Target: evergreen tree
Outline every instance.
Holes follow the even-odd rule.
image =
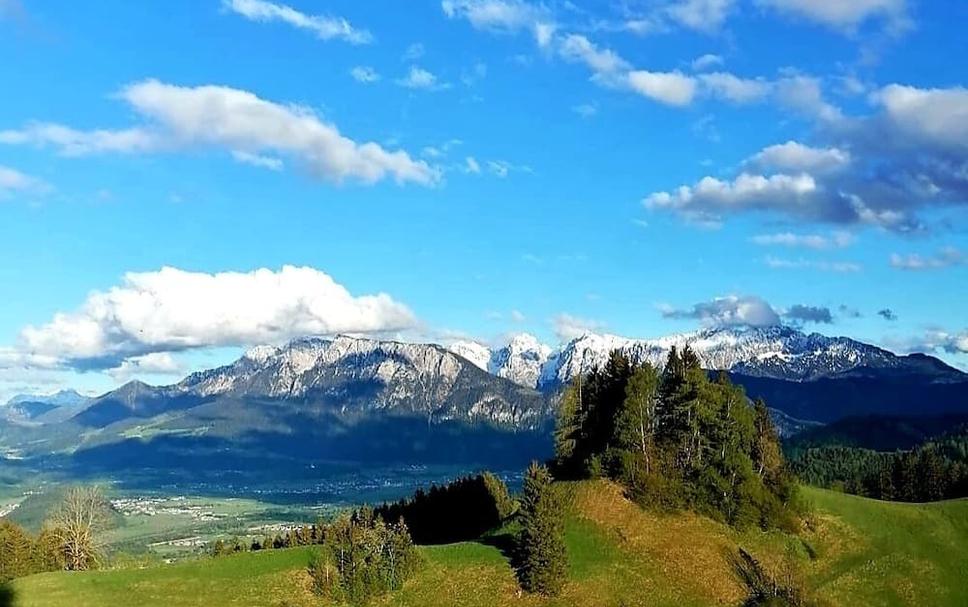
[[[625,396],[620,409],[616,426],[616,442],[619,448],[634,452],[642,458],[646,474],[651,474],[655,450],[656,437],[659,427],[658,407],[659,397],[659,374],[651,364],[645,364],[634,369],[626,385]]]
[[[572,474],[575,468],[576,447],[580,436],[582,411],[581,404],[581,385],[583,380],[582,376],[577,376],[565,390],[561,396],[556,417],[556,424],[554,433],[555,467],[559,473]]]
[[[0,518],[0,583],[19,577],[33,573],[35,568],[34,547],[32,539],[20,526]]]
[[[546,467],[532,463],[528,469],[524,482],[521,510],[522,529],[519,540],[520,581],[525,590],[549,596],[557,596],[564,584],[567,566],[567,558],[563,535],[563,524],[560,505],[551,487],[552,478]]]

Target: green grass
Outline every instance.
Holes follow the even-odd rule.
[[[814,567],[813,583],[823,595],[845,605],[852,598],[856,604],[875,605],[968,605],[968,499],[926,504],[907,504],[883,502],[811,488],[804,492],[820,517],[826,517],[830,535],[840,533],[840,538],[828,537],[826,542],[819,542],[821,549]]]
[[[816,489],[804,489],[804,496],[814,507],[808,527],[799,538],[775,532],[737,531],[694,514],[660,515],[642,510],[623,499],[617,486],[602,482],[558,485],[572,500],[566,516],[566,541],[569,557],[569,581],[562,596],[552,600],[521,594],[505,553],[508,529],[496,533],[482,543],[471,542],[420,548],[424,563],[419,573],[400,591],[374,604],[401,607],[484,607],[512,605],[549,607],[615,605],[695,606],[740,604],[746,594],[728,559],[742,545],[768,565],[791,547],[798,548],[806,579],[824,605],[968,605],[968,501],[913,505],[878,502]],[[13,583],[16,607],[78,607],[131,604],[146,607],[205,605],[304,606],[320,604],[310,592],[305,568],[310,549],[294,549],[235,555],[218,559],[205,558],[168,565],[76,574],[62,573],[40,574]]]

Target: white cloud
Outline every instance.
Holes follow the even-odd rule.
[[[772,256],[768,256],[764,261],[769,268],[778,269],[798,270],[805,269],[813,269],[823,271],[841,273],[855,273],[862,271],[862,267],[859,263],[844,261],[809,260],[801,258],[792,260]]]
[[[463,18],[470,22],[473,27],[483,30],[511,32],[526,28],[533,28],[538,20],[545,14],[544,10],[520,0],[443,0],[440,5],[446,16],[450,18]]]
[[[690,104],[696,92],[696,80],[677,71],[671,72],[652,72],[641,70],[636,70],[627,73],[627,80],[632,90],[640,94],[671,106],[684,106]]]
[[[605,328],[605,324],[600,321],[578,317],[563,313],[556,316],[552,321],[555,334],[559,340],[564,342],[573,340],[586,334],[600,331]]]
[[[678,0],[666,9],[668,16],[679,24],[692,29],[705,32],[711,32],[720,28],[725,21],[732,6],[734,0]]]
[[[771,246],[775,245],[789,247],[799,247],[820,250],[846,247],[853,243],[853,236],[847,232],[837,231],[829,235],[811,234],[798,234],[787,232],[759,235],[754,236],[751,240],[757,245]]]
[[[961,151],[968,149],[968,89],[961,87],[955,87],[947,89],[920,89],[915,87],[891,84],[873,95],[873,100],[884,108],[885,119],[902,137],[914,139],[913,144],[927,143]]]
[[[793,175],[780,174],[765,176],[743,173],[731,182],[707,176],[693,186],[683,186],[672,192],[658,192],[647,197],[644,202],[647,208],[658,209],[666,208],[699,216],[744,210],[786,210],[794,213],[799,208],[807,211],[806,199],[818,189],[815,180],[807,174]]]
[[[122,361],[118,366],[107,370],[106,373],[118,382],[125,382],[137,376],[142,377],[148,375],[178,376],[185,375],[186,369],[168,352],[156,352],[138,356],[132,357]]]
[[[250,20],[260,22],[280,21],[297,28],[311,31],[322,40],[339,39],[355,44],[365,44],[372,41],[372,35],[367,31],[354,28],[346,19],[337,17],[310,15],[305,14],[286,5],[273,3],[263,0],[223,0],[223,6],[227,9],[245,17]]]
[[[465,157],[465,168],[466,172],[475,174],[479,174],[481,171],[480,165],[476,159],[471,156]]]
[[[374,333],[406,329],[415,326],[415,317],[409,309],[386,294],[355,296],[325,273],[310,267],[285,266],[280,270],[261,269],[248,272],[201,273],[166,267],[158,271],[126,274],[121,285],[91,293],[78,311],[56,313],[49,323],[37,327],[29,326],[22,330],[18,350],[25,356],[58,361],[81,368],[117,368],[122,361],[147,354],[220,346],[237,346],[277,342],[307,334]]]
[[[570,61],[583,63],[597,75],[606,75],[629,70],[631,65],[614,52],[608,49],[602,49],[598,47],[582,35],[570,34],[561,39],[558,49],[561,56]]]
[[[779,315],[768,302],[757,296],[744,296],[731,295],[723,297],[717,297],[710,301],[697,303],[688,309],[677,309],[666,306],[660,307],[663,317],[683,319],[688,318],[695,319],[706,325],[715,326],[751,326],[755,327],[774,326],[781,324]]]
[[[677,209],[689,220],[717,218],[727,214],[766,209],[788,219],[821,221],[842,224],[868,224],[899,232],[925,232],[932,227],[924,222],[921,210],[930,207],[942,209],[961,208],[968,203],[968,167],[964,159],[968,141],[968,88],[926,89],[891,84],[870,96],[876,112],[866,116],[846,116],[823,99],[819,79],[795,74],[776,81],[777,99],[816,120],[815,137],[826,145],[809,146],[793,140],[768,147],[742,162],[742,172],[732,183],[709,175],[694,186],[682,186],[672,191],[655,193],[645,200],[649,207]]]
[[[841,110],[824,99],[821,81],[815,77],[799,74],[793,74],[780,79],[775,83],[777,100],[783,105],[810,118],[814,118],[823,121],[832,122],[842,119]]]
[[[800,17],[832,28],[848,30],[855,28],[866,20],[874,18],[883,18],[898,27],[906,23],[906,0],[757,0],[758,4],[795,17]]]
[[[397,83],[405,88],[427,90],[439,90],[449,88],[449,85],[445,83],[440,83],[436,75],[424,69],[417,66],[412,66],[406,76],[398,80]]]
[[[377,71],[373,68],[368,66],[355,66],[349,71],[352,77],[359,82],[367,84],[379,81],[381,77]]]
[[[923,352],[942,351],[952,354],[963,354],[968,353],[968,329],[958,333],[937,329],[928,330],[923,336],[908,341],[906,349],[909,351],[919,351]]]
[[[66,156],[79,156],[97,153],[115,152],[120,153],[131,153],[157,151],[165,146],[158,133],[142,128],[134,128],[118,130],[108,130],[102,129],[82,131],[55,123],[33,122],[18,130],[8,130],[0,131],[0,143],[15,145],[27,144],[41,147],[52,146],[57,148],[60,153]]]
[[[851,159],[850,152],[833,147],[825,148],[811,147],[792,140],[785,143],[768,146],[749,159],[747,163],[753,166],[790,172],[803,171],[813,174],[824,173],[840,170],[850,164]]]
[[[693,70],[698,72],[707,70],[713,67],[724,65],[724,60],[720,55],[712,54],[705,54],[692,61],[691,66]]]
[[[262,99],[249,91],[214,85],[183,87],[151,80],[126,86],[118,95],[151,123],[151,128],[136,128],[119,131],[78,131],[56,125],[29,125],[25,130],[0,132],[0,143],[27,143],[57,146],[63,154],[75,155],[102,152],[138,152],[210,146],[252,154],[278,154],[292,156],[316,176],[337,183],[352,179],[365,183],[373,183],[389,177],[400,183],[408,181],[430,186],[438,181],[438,172],[423,161],[414,160],[404,151],[389,151],[374,142],[359,143],[342,135],[335,126],[320,119],[312,110],[300,106],[280,104]]]
[[[732,74],[723,72],[702,73],[697,77],[708,93],[715,97],[739,104],[747,104],[763,100],[772,92],[772,84],[761,79],[748,79],[740,78]]]
[[[243,151],[233,150],[232,155],[235,160],[241,163],[274,171],[281,171],[284,167],[283,161],[274,157],[261,155]]]
[[[512,322],[520,323],[525,321],[526,317],[523,313],[516,309],[512,309],[509,315]]]
[[[915,271],[937,269],[964,265],[968,264],[968,258],[958,249],[954,247],[946,247],[933,256],[924,256],[917,254],[902,255],[898,254],[891,254],[890,261],[891,266],[898,269]]]
[[[52,190],[52,187],[46,182],[38,178],[30,176],[12,168],[0,165],[0,199],[15,193],[36,194],[43,194]]]

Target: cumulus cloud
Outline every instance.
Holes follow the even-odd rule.
[[[350,75],[357,81],[366,84],[373,83],[379,81],[381,77],[374,68],[367,66],[355,66],[350,71]]]
[[[308,15],[286,5],[273,3],[263,0],[223,0],[223,6],[228,10],[255,22],[282,22],[294,27],[312,32],[319,38],[324,40],[335,39],[340,39],[353,44],[365,44],[372,41],[372,36],[368,31],[355,28],[346,19],[337,17],[312,15]]]
[[[811,147],[790,139],[786,143],[768,146],[747,160],[748,165],[757,168],[790,172],[804,171],[813,174],[826,173],[843,169],[850,164],[851,157],[849,152],[835,147],[821,148]]]
[[[552,322],[555,334],[559,340],[564,342],[573,340],[586,334],[600,331],[605,328],[605,324],[599,321],[574,316],[566,313],[563,313],[556,316]]]
[[[959,86],[948,89],[924,89],[896,84],[890,84],[872,95],[872,101],[883,108],[883,121],[889,124],[899,143],[903,141],[912,146],[929,145],[955,152],[963,152],[968,149],[968,89]]]
[[[814,234],[799,234],[790,232],[756,235],[751,240],[756,244],[766,246],[800,247],[820,250],[836,248],[844,248],[853,243],[854,238],[849,232],[837,231],[828,235]]]
[[[782,105],[807,117],[812,118],[825,122],[835,122],[843,118],[841,110],[825,99],[821,80],[813,76],[801,74],[790,74],[774,82],[774,89],[776,98]]]
[[[691,103],[696,93],[696,80],[677,71],[671,72],[653,72],[642,70],[636,70],[627,73],[627,81],[632,90],[642,95],[671,106],[684,106]]]
[[[375,142],[359,143],[341,134],[336,126],[324,121],[308,108],[265,100],[248,91],[215,85],[185,87],[148,80],[126,86],[118,95],[148,122],[147,126],[115,131],[80,131],[53,124],[32,124],[20,130],[0,131],[0,143],[54,146],[67,156],[104,152],[137,152],[171,150],[193,147],[218,147],[241,153],[265,155],[288,155],[296,160],[315,176],[337,183],[352,180],[370,184],[390,177],[399,183],[411,182],[432,186],[439,178],[437,170],[402,151],[388,151]]]
[[[807,323],[828,324],[833,323],[833,316],[829,308],[825,307],[796,304],[783,312],[783,317],[794,323],[801,324]]]
[[[892,267],[903,270],[916,271],[938,269],[968,264],[968,260],[959,249],[952,247],[946,247],[934,255],[930,256],[924,256],[917,254],[902,255],[898,254],[891,254],[890,263]]]
[[[158,352],[132,357],[123,361],[116,367],[107,370],[106,373],[119,382],[127,381],[136,376],[153,375],[179,376],[185,374],[186,370],[169,352]]]
[[[697,303],[687,309],[678,309],[664,306],[661,310],[663,317],[677,319],[695,319],[705,325],[714,326],[743,326],[760,327],[775,326],[781,324],[780,316],[769,303],[757,296],[744,296],[731,295],[723,297],[717,297],[710,301]]]
[[[707,93],[715,97],[737,104],[747,104],[763,100],[772,92],[772,84],[762,79],[747,79],[738,77],[730,73],[722,72],[712,72],[698,75],[698,79],[704,86]]]
[[[888,308],[885,308],[878,311],[877,314],[883,318],[888,321],[896,321],[898,317],[896,313],[892,310]]]
[[[694,219],[713,219],[724,213],[755,210],[780,210],[799,215],[811,215],[816,211],[810,200],[816,196],[818,188],[816,181],[808,174],[791,175],[781,174],[766,176],[743,173],[731,181],[724,181],[707,175],[693,186],[682,186],[671,192],[658,192],[650,195],[643,201],[646,207],[652,209],[672,209]]]
[[[43,180],[26,174],[12,168],[0,165],[0,199],[16,193],[23,194],[43,194],[52,190],[51,186]]]
[[[884,19],[894,27],[903,27],[906,21],[906,0],[756,0],[759,5],[793,17],[806,19],[838,30],[852,30],[869,19]]]
[[[968,353],[968,329],[957,333],[939,329],[931,329],[919,338],[915,339],[908,349],[912,351],[942,351],[951,354],[963,354]]]
[[[827,145],[810,146],[795,141],[769,146],[742,162],[741,173],[731,181],[709,175],[692,186],[684,185],[674,190],[654,193],[644,199],[648,207],[674,209],[690,220],[700,217],[721,221],[726,215],[755,211],[766,212],[791,220],[808,220],[839,224],[870,224],[903,233],[930,230],[921,213],[926,207],[949,208],[968,205],[968,161],[964,160],[968,142],[968,90],[958,87],[950,89],[921,89],[891,84],[869,96],[875,113],[851,118],[826,105],[821,96],[808,94],[797,101],[817,120],[817,137]],[[797,81],[808,90],[815,86],[799,75],[785,79],[789,82]]]
[[[56,313],[48,323],[22,329],[17,350],[20,356],[81,368],[118,369],[124,360],[131,360],[130,366],[164,359],[137,359],[149,354],[219,346],[234,346],[278,342],[306,334],[375,333],[402,330],[415,326],[414,313],[385,293],[355,296],[328,275],[311,267],[285,266],[279,270],[262,269],[246,272],[201,273],[166,267],[158,271],[126,274],[121,284],[104,291],[93,291],[77,311]]]

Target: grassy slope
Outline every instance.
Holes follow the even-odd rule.
[[[962,580],[968,579],[968,500],[923,506],[882,503],[814,489],[805,489],[806,497],[816,505],[816,513],[802,541],[778,533],[738,532],[691,513],[666,516],[645,512],[624,500],[616,486],[602,482],[561,486],[574,498],[566,533],[570,562],[570,581],[562,597],[551,601],[519,594],[514,575],[500,551],[492,546],[474,543],[422,548],[427,564],[404,589],[379,603],[398,607],[535,605],[545,606],[666,605],[738,605],[746,594],[730,568],[729,556],[741,545],[768,564],[792,548],[800,553],[807,576],[825,603],[836,605],[968,605],[968,592]],[[309,556],[306,549],[247,554],[136,570],[121,570],[72,575],[64,573],[44,574],[20,580],[14,587],[18,607],[126,604],[136,595],[138,607],[204,605],[302,606],[314,604],[303,568]]]

